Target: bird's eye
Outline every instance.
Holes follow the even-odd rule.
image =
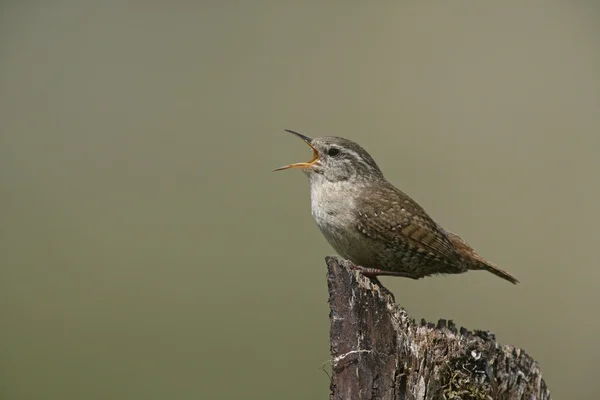
[[[328,151],[328,155],[333,157],[339,155],[340,151],[339,149],[335,148],[330,148]]]

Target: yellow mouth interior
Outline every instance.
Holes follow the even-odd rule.
[[[313,155],[312,159],[308,162],[296,163],[274,169],[274,171],[279,171],[294,168],[298,168],[302,169],[304,168],[308,168],[315,164],[318,160],[319,158],[319,154],[317,150],[310,142],[306,141],[305,142],[309,146],[310,146],[313,151]]]

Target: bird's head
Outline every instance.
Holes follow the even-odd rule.
[[[371,156],[360,145],[347,139],[332,136],[312,138],[291,130],[286,130],[302,139],[313,151],[313,156],[311,160],[306,162],[292,164],[275,169],[274,171],[296,168],[301,169],[311,178],[316,174],[321,175],[329,181],[334,182],[349,180],[368,179],[378,179],[383,177],[381,171]]]

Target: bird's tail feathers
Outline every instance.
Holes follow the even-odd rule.
[[[514,284],[520,283],[517,279],[505,271],[499,268],[494,264],[486,260],[476,253],[473,248],[466,243],[461,237],[453,233],[446,231],[449,240],[455,247],[461,259],[467,268],[471,270],[485,270],[493,274]]]

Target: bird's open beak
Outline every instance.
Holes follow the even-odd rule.
[[[313,152],[313,158],[308,162],[301,163],[297,163],[281,167],[273,170],[278,171],[293,168],[298,168],[302,169],[311,167],[313,165],[317,162],[319,158],[319,154],[317,150],[311,143],[312,139],[311,138],[294,131],[285,129],[285,131],[293,134],[299,137],[312,148]]]

